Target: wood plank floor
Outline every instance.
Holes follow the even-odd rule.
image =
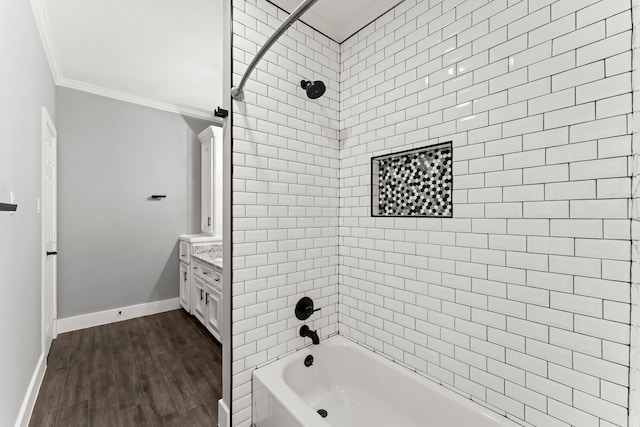
[[[188,426],[217,426],[217,401],[222,397],[222,364],[221,345],[192,317],[182,310],[168,312],[59,335],[53,343],[49,356],[47,371],[29,425],[33,427],[71,427]]]

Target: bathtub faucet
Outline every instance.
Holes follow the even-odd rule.
[[[307,325],[303,325],[300,329],[300,336],[304,337],[308,337],[311,338],[314,345],[318,345],[320,341],[319,340],[318,334],[314,331],[310,330],[310,329]]]

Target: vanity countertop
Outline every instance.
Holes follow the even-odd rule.
[[[222,274],[223,268],[223,259],[215,253],[206,252],[204,253],[193,254],[192,257],[199,261],[203,262],[209,265]]]
[[[202,243],[217,242],[221,242],[221,238],[217,238],[211,235],[205,234],[186,234],[178,236],[180,240],[191,243]]]

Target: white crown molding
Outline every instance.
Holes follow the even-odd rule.
[[[186,107],[179,106],[115,90],[106,88],[72,79],[62,77],[57,83],[58,86],[69,88],[121,101],[156,109],[199,119],[207,120],[221,125],[224,123],[224,119],[215,116],[212,112]]]
[[[43,0],[30,0],[34,16],[34,17],[41,39],[54,81],[57,84],[62,77],[62,73],[54,43],[47,13],[44,5]]]
[[[213,112],[187,107],[179,106],[131,94],[64,77],[58,57],[53,38],[46,9],[43,0],[30,0],[34,15],[35,20],[54,81],[56,85],[94,94],[130,103],[199,119],[210,121],[222,126],[225,120],[215,116]]]

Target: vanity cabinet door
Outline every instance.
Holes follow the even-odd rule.
[[[203,233],[212,235],[219,238],[222,238],[222,226],[223,212],[222,208],[223,188],[223,131],[221,127],[214,126],[210,126],[198,135],[201,145],[201,229]]]
[[[181,305],[187,312],[191,312],[191,274],[190,270],[189,265],[182,262],[180,262],[180,273],[179,277],[180,283],[180,301]]]
[[[213,140],[211,139],[202,143],[201,150],[201,230],[203,233],[212,234],[214,229],[213,224]]]
[[[193,280],[193,288],[194,294],[192,299],[193,303],[192,312],[195,317],[199,319],[201,323],[205,324],[206,312],[207,307],[206,304],[206,283],[198,276],[194,275],[192,278]]]
[[[221,318],[222,318],[221,314],[222,308],[221,293],[211,285],[207,285],[206,290],[205,305],[206,303],[206,323],[205,325],[210,332],[220,341]]]

